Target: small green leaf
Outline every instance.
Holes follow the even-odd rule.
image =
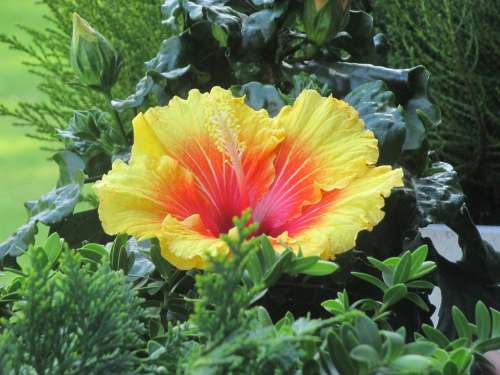
[[[161,255],[161,250],[159,244],[157,240],[152,241],[150,252],[151,260],[155,266],[156,269],[160,274],[164,280],[168,281],[171,277],[175,270]]]
[[[423,245],[419,247],[416,250],[411,253],[411,269],[410,273],[412,277],[420,268],[427,257],[428,253],[428,247],[427,245]]]
[[[475,309],[475,319],[477,327],[477,335],[480,340],[484,340],[490,338],[491,326],[491,319],[490,314],[487,307],[482,301],[477,301]]]
[[[396,284],[391,287],[384,293],[383,300],[384,304],[388,306],[391,306],[395,304],[407,296],[408,290],[407,292],[407,287],[403,284]]]
[[[494,337],[499,337],[500,335],[500,312],[494,309],[490,308],[490,310],[492,318],[492,329],[491,336]]]
[[[412,273],[411,279],[417,279],[422,277],[433,271],[436,267],[435,263],[431,261],[425,261],[418,270],[413,275]]]
[[[56,233],[52,233],[47,239],[44,248],[45,251],[48,259],[51,264],[54,264],[55,262],[58,258],[62,250],[62,242],[58,234]]]
[[[393,282],[395,284],[403,283],[407,281],[409,277],[411,268],[411,255],[409,251],[406,251],[400,259],[400,261],[397,265],[394,271]]]
[[[423,324],[422,326],[422,330],[428,339],[432,341],[442,348],[446,348],[449,344],[450,342],[448,338],[440,331],[437,329],[427,324]]]
[[[328,261],[320,260],[311,267],[301,272],[302,274],[314,276],[324,276],[329,275],[337,271],[339,267],[336,263]]]
[[[418,342],[413,342],[406,345],[405,352],[409,354],[414,354],[423,356],[427,357],[431,357],[437,349],[437,345],[435,343],[426,341],[416,341]]]
[[[336,333],[332,331],[328,334],[327,339],[327,345],[328,353],[331,357],[336,368],[340,374],[356,374],[355,366],[353,363],[348,351],[343,342]]]
[[[370,264],[381,272],[384,273],[391,273],[392,271],[392,269],[381,261],[378,260],[378,259],[370,257],[367,257],[367,259],[370,263]]]
[[[288,273],[301,273],[316,264],[320,259],[318,256],[309,256],[307,257],[294,257],[290,265],[286,271]]]
[[[473,360],[473,357],[471,352],[470,349],[461,347],[455,350],[450,354],[450,358],[457,366],[460,373],[464,373],[464,371],[468,369]]]
[[[404,355],[400,357],[393,361],[392,366],[404,372],[408,372],[416,374],[423,374],[431,367],[432,363],[429,359],[422,355],[408,354],[409,355]]]
[[[404,336],[400,335],[399,333],[390,331],[382,331],[382,334],[385,338],[384,345],[385,353],[384,360],[388,362],[394,358],[399,356],[403,350],[405,344],[405,340]]]
[[[0,271],[0,290],[7,287],[11,286],[14,281],[18,278],[22,278],[23,276],[17,273],[8,271]]]
[[[344,312],[344,306],[340,301],[336,300],[327,300],[323,302],[322,301],[321,306],[324,308],[329,312],[334,315],[336,314],[340,314]]]
[[[352,275],[369,283],[373,285],[379,289],[384,292],[387,290],[387,286],[379,279],[372,275],[366,273],[358,272],[351,272]]]
[[[258,256],[254,251],[253,253],[249,254],[248,259],[247,257],[246,269],[253,283],[256,284],[262,281],[263,277],[263,271],[262,266],[260,260]]]
[[[459,375],[459,371],[457,366],[454,362],[450,361],[449,361],[447,362],[446,362],[443,368],[443,375]]]
[[[262,306],[256,306],[257,313],[257,317],[259,321],[263,326],[274,327],[273,324],[273,322],[267,310]]]
[[[377,325],[373,320],[366,316],[359,316],[355,322],[355,326],[358,338],[360,343],[369,345],[377,350],[380,350],[382,344],[381,341]]]
[[[365,344],[361,344],[356,347],[351,351],[350,356],[357,361],[365,363],[369,365],[369,366],[373,366],[377,364],[380,360],[379,356],[376,350],[370,346]]]
[[[495,338],[486,339],[482,341],[475,346],[475,349],[479,352],[485,353],[486,352],[500,349],[500,337],[493,337]]]
[[[430,282],[425,280],[415,280],[413,281],[407,282],[406,284],[408,288],[423,289],[433,289],[435,285]]]
[[[261,257],[262,263],[264,267],[265,270],[269,268],[275,263],[278,258],[278,257],[274,249],[272,244],[268,238],[268,237],[264,235],[260,237],[260,242],[262,250],[262,251],[257,252],[258,256]]]
[[[30,249],[19,256],[16,257],[16,262],[24,274],[29,274],[31,269],[32,269],[31,258],[31,251],[35,251],[35,249],[31,248]]]
[[[429,311],[429,307],[425,302],[418,294],[411,292],[409,292],[406,296],[405,298],[409,300],[419,307],[420,308],[425,311]]]
[[[110,265],[111,269],[116,270],[122,270],[127,274],[128,268],[128,254],[125,246],[128,239],[128,235],[118,235],[113,242],[112,247],[110,253]]]
[[[459,337],[467,339],[470,344],[472,337],[472,333],[469,326],[469,321],[468,323],[467,319],[463,313],[457,306],[453,306],[452,309],[452,318]]]
[[[282,274],[284,270],[288,267],[293,257],[293,253],[291,249],[287,249],[278,257],[277,261],[273,264],[266,271],[263,278],[264,283],[267,287],[274,285]]]

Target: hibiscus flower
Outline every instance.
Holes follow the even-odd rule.
[[[133,120],[134,142],[130,163],[115,161],[111,170],[95,187],[99,200],[99,214],[105,231],[110,234],[126,233],[141,239],[156,237],[160,240],[163,256],[180,269],[203,268],[207,254],[214,255],[229,252],[228,245],[218,237],[232,228],[232,219],[248,207],[252,209],[253,221],[259,224],[258,234],[268,234],[278,252],[287,246],[306,255],[317,255],[327,260],[353,248],[359,231],[372,229],[383,217],[384,200],[394,187],[402,186],[402,170],[376,164],[379,156],[378,143],[372,132],[366,129],[356,110],[347,103],[332,97],[323,97],[313,89],[302,92],[293,105],[284,107],[276,117],[270,118],[266,110],[256,111],[245,104],[244,98],[233,97],[230,91],[215,87],[208,93],[191,90],[186,100],[174,97],[167,106],[151,108]]]

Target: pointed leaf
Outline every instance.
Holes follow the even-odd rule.
[[[387,290],[387,286],[379,279],[372,275],[366,273],[358,272],[351,272],[352,275],[369,283],[373,285],[379,289],[384,292]]]
[[[442,348],[446,348],[448,346],[450,342],[448,338],[440,331],[437,329],[426,324],[422,324],[422,330],[428,339],[429,339],[434,342]]]
[[[411,270],[410,274],[413,276],[420,268],[423,263],[427,257],[428,253],[428,247],[427,245],[423,245],[419,247],[416,250],[411,253]]]
[[[452,317],[455,327],[460,338],[465,338],[470,342],[471,342],[472,334],[467,319],[463,313],[457,306],[453,306],[452,309]]]
[[[487,307],[482,301],[477,301],[475,309],[475,319],[477,327],[477,335],[480,340],[484,340],[490,338],[491,326],[491,319],[490,314]]]
[[[407,287],[403,284],[398,284],[394,285],[385,292],[383,297],[383,301],[385,305],[390,306],[394,305],[402,299],[407,296]]]
[[[395,284],[403,283],[406,282],[410,274],[411,266],[411,255],[409,251],[408,251],[404,253],[404,255],[399,259],[401,259],[394,271],[393,282]]]
[[[321,260],[317,262],[314,265],[303,271],[301,273],[306,275],[317,276],[326,276],[331,274],[337,271],[339,267],[336,263],[328,261]]]
[[[419,307],[420,308],[425,311],[429,311],[429,307],[425,302],[418,294],[411,292],[409,292],[406,296],[405,298],[409,300]]]

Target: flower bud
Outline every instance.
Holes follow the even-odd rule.
[[[121,62],[118,54],[108,40],[98,32],[90,26],[90,24],[74,12],[73,19],[73,32],[70,56],[71,63],[74,69],[81,81],[90,87],[105,92],[110,92],[111,88],[116,82],[121,65]]]
[[[349,13],[351,0],[305,0],[304,5],[304,25],[306,33],[309,39],[317,44],[322,45],[327,42],[332,40],[338,32],[342,31],[347,25],[349,18]]]

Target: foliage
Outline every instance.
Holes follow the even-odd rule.
[[[380,21],[379,25],[392,46],[387,60],[390,65],[398,67],[416,63],[425,65],[432,73],[432,97],[441,108],[444,120],[431,139],[432,146],[443,160],[450,162],[456,167],[477,211],[474,215],[481,220],[498,222],[498,182],[500,178],[498,159],[500,141],[498,88],[500,84],[498,75],[500,56],[498,26],[500,16],[493,10],[500,6],[499,1],[448,0],[440,2],[424,0],[415,1],[391,0],[374,3],[374,14]],[[494,206],[487,202],[496,201]]]
[[[121,18],[102,1],[81,8],[81,13],[110,44],[105,50],[122,52],[123,66],[114,89],[113,111],[106,107],[106,99],[74,79],[65,60],[56,73],[55,62],[69,46],[66,12],[73,6],[63,0],[49,3],[59,29],[46,35],[66,35],[59,40],[42,38],[55,51],[46,64],[50,107],[62,112],[45,112],[62,121],[48,132],[62,139],[65,149],[54,156],[61,169],[57,188],[37,201],[28,203],[29,221],[0,246],[0,313],[6,322],[1,338],[10,342],[2,348],[3,361],[14,374],[20,364],[40,363],[39,373],[68,365],[76,372],[85,362],[79,361],[91,340],[101,340],[88,355],[94,359],[106,352],[105,359],[91,364],[104,367],[119,359],[124,372],[196,374],[372,374],[467,374],[485,364],[482,353],[499,347],[499,280],[500,256],[480,236],[470,216],[457,173],[451,165],[436,160],[433,141],[441,113],[428,97],[429,72],[421,66],[398,70],[378,65],[384,59],[385,39],[374,31],[374,19],[362,9],[370,11],[369,1],[338,2],[344,14],[328,20],[328,13],[314,14],[312,7],[306,12],[314,21],[305,26],[304,1],[165,0],[162,9],[167,39],[155,45],[162,32],[153,2],[135,2],[119,7]],[[252,237],[255,226],[249,224],[249,212],[234,221],[236,229],[223,237],[231,249],[231,257],[211,259],[211,267],[204,271],[179,271],[162,258],[157,239],[138,241],[123,235],[112,238],[105,234],[98,219],[95,196],[87,191],[117,159],[128,161],[131,147],[130,117],[154,103],[165,104],[174,96],[184,97],[191,88],[207,90],[216,85],[228,87],[255,109],[264,109],[274,116],[306,87],[349,101],[379,141],[380,163],[405,168],[405,187],[394,191],[386,202],[384,219],[374,230],[361,233],[353,250],[337,258],[335,263],[297,254],[288,248],[278,255],[265,235]],[[432,223],[444,223],[457,232],[464,257],[457,262],[449,262],[429,239],[422,238],[418,229]],[[437,327],[431,325],[428,295],[435,284],[443,293]],[[92,65],[79,76],[94,79],[90,85],[101,91],[115,80],[96,81],[107,65],[96,71]],[[52,234],[42,248],[34,245],[38,221],[50,227]],[[145,64],[146,73],[133,90],[130,84],[141,71],[138,59],[149,59],[159,47],[156,56]],[[141,318],[148,329],[143,334],[149,343],[137,353]],[[43,345],[20,351],[21,345],[32,345],[35,337],[44,337]],[[27,108],[27,120],[46,107]],[[67,341],[67,346],[50,347],[52,338]],[[138,308],[136,293],[143,298],[147,313]],[[325,36],[321,26],[335,27],[337,32]],[[108,337],[117,341],[111,354],[107,349]],[[69,319],[78,311],[89,319]],[[102,330],[94,328],[112,313]],[[87,210],[80,211],[79,203],[87,203]],[[138,29],[142,37],[131,42]],[[75,354],[61,357],[64,349]],[[412,30],[412,35],[421,36],[421,31]],[[71,96],[77,88],[82,94]]]
[[[24,262],[23,273],[29,266],[29,273],[18,292],[22,299],[13,306],[14,314],[3,327],[0,339],[0,366],[4,374],[34,373],[41,374],[73,374],[132,373],[137,360],[133,352],[140,347],[143,327],[139,320],[145,313],[139,306],[141,301],[125,282],[123,276],[110,270],[109,266],[102,266],[95,272],[90,272],[88,267],[81,267],[77,257],[67,252],[61,258],[59,272],[52,271],[53,261],[45,251],[35,250]],[[49,252],[51,247],[46,248]]]
[[[70,0],[45,0],[41,2],[47,10],[47,26],[43,31],[27,26],[20,27],[32,37],[33,43],[23,43],[13,36],[1,35],[0,40],[12,49],[25,53],[26,62],[33,73],[40,78],[39,90],[46,95],[46,100],[33,103],[21,102],[14,110],[0,105],[0,114],[14,117],[18,125],[31,127],[31,135],[44,140],[57,141],[57,129],[63,129],[75,110],[83,110],[97,107],[104,111],[109,109],[109,98],[82,84],[77,78],[69,62],[69,49],[71,38],[71,15],[74,11],[79,13],[107,37],[122,57],[124,61],[117,84],[114,89],[115,95],[123,95],[131,90],[141,73],[144,59],[153,54],[166,32],[161,26],[160,0],[131,1],[125,2],[114,0],[81,2]]]
[[[498,328],[500,313],[479,302],[476,306],[476,324],[470,324],[458,308],[453,308],[453,319],[460,336],[455,340],[449,340],[439,331],[427,325],[414,338],[408,337],[404,328],[394,330],[387,324],[393,308],[398,302],[394,286],[406,289],[426,288],[433,285],[420,279],[433,270],[436,264],[426,260],[427,249],[423,247],[383,262],[371,260],[382,271],[383,279],[365,274],[356,275],[384,288],[383,302],[367,298],[350,303],[347,291],[339,292],[336,299],[326,300],[322,305],[334,316],[323,319],[312,319],[308,316],[296,320],[290,312],[274,324],[264,306],[251,305],[265,286],[257,284],[250,286],[242,282],[249,263],[258,243],[255,239],[248,241],[240,240],[253,229],[244,227],[245,218],[235,222],[240,232],[240,239],[234,241],[225,236],[232,249],[232,258],[215,259],[209,272],[196,276],[196,287],[198,294],[193,313],[186,322],[169,327],[165,335],[154,337],[148,342],[143,370],[173,374],[283,374],[287,373],[306,374],[469,374],[476,358],[480,360],[485,351],[500,347]],[[373,310],[373,306],[382,306],[386,311]],[[389,289],[384,283],[394,285]]]

